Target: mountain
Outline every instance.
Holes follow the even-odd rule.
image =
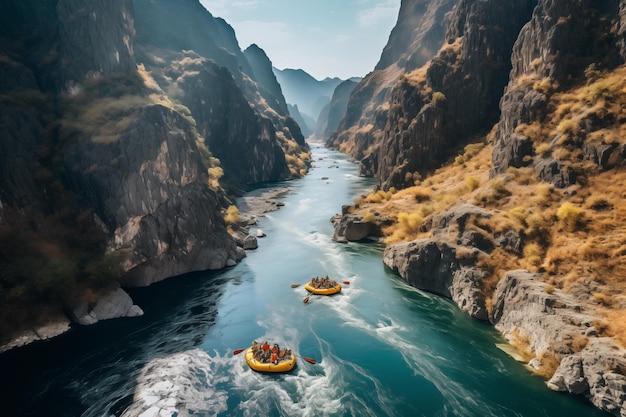
[[[288,109],[289,113],[299,125],[301,129],[302,133],[306,138],[313,134],[314,131],[313,128],[316,124],[316,121],[310,117],[306,115],[301,114],[297,105],[287,104]]]
[[[279,83],[282,87],[283,93],[287,102],[293,105],[297,105],[301,114],[306,115],[316,120],[323,106],[330,101],[333,91],[342,81],[340,78],[329,78],[319,81],[301,69],[287,69],[281,70],[274,67],[273,70]]]
[[[257,82],[260,88],[268,90],[263,92],[262,96],[267,99],[269,98],[269,103],[270,107],[283,116],[289,115],[287,104],[283,95],[281,87],[276,78],[273,72],[271,62],[263,50],[255,44],[251,44],[244,52],[245,57],[252,67],[252,79]]]
[[[626,161],[624,125],[626,59],[624,5],[617,1],[528,0],[509,3],[495,0],[405,1],[378,66],[352,91],[345,115],[328,143],[359,159],[361,173],[379,178],[379,186],[334,218],[336,241],[378,236],[386,242],[383,262],[410,285],[451,299],[468,315],[493,324],[532,371],[545,378],[548,388],[581,396],[603,411],[618,416],[626,415],[626,328],[623,295],[626,290],[625,210],[623,205]]]
[[[350,95],[356,86],[358,81],[346,80],[337,86],[329,103],[325,105],[320,113],[316,126],[315,135],[315,139],[325,140],[336,130],[340,122],[346,111]]]
[[[307,170],[307,161],[296,158],[285,158],[286,149],[298,149],[307,154],[308,148],[298,125],[289,115],[280,89],[271,73],[271,62],[260,48],[251,45],[246,54],[240,50],[233,30],[223,19],[215,18],[196,0],[134,0],[137,37],[136,47],[138,58],[162,90],[189,110],[197,123],[197,129],[205,139],[210,150],[219,160],[224,172],[224,183],[233,188],[240,188],[251,184],[299,176]],[[206,106],[205,94],[212,98]],[[247,121],[241,124],[239,115]],[[253,109],[248,109],[247,102],[253,105]]]
[[[328,146],[347,150],[354,157],[361,160],[370,152],[370,147],[380,140],[386,122],[388,106],[392,89],[396,84],[398,78],[421,67],[434,57],[438,50],[443,45],[448,24],[448,15],[457,0],[412,0],[401,2],[398,20],[390,35],[388,42],[375,69],[364,78],[355,88],[350,99],[344,116],[336,132],[329,137],[326,142]],[[362,174],[373,175],[375,167],[369,162],[361,167]]]
[[[254,46],[242,53],[232,28],[206,11],[197,0],[113,0],[105,2],[85,2],[78,0],[7,0],[0,3],[0,42],[4,48],[0,61],[0,248],[0,343],[26,329],[32,329],[24,340],[51,336],[68,329],[68,319],[85,324],[106,318],[142,314],[119,286],[142,286],[187,272],[232,266],[246,255],[228,232],[224,216],[234,193],[262,182],[300,177],[307,171],[311,154],[297,123],[290,115],[266,54]]]

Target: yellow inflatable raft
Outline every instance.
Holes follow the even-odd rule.
[[[328,288],[315,288],[311,286],[311,282],[308,282],[304,287],[306,290],[314,294],[319,295],[330,295],[338,293],[341,291],[342,287],[339,283],[336,286]]]
[[[277,364],[261,362],[255,359],[251,348],[248,348],[245,353],[245,357],[246,361],[251,369],[255,371],[261,372],[278,373],[282,373],[291,371],[296,365],[296,356],[292,353],[287,359],[277,363]]]

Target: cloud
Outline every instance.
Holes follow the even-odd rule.
[[[360,26],[365,27],[376,26],[382,21],[386,22],[397,17],[398,9],[398,0],[385,0],[385,1],[363,10],[358,13],[358,21]]]

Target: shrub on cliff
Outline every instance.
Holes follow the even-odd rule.
[[[584,218],[585,214],[583,210],[579,207],[575,206],[569,202],[566,202],[561,205],[557,211],[557,217],[565,227],[567,230],[574,231],[580,229],[584,224]]]

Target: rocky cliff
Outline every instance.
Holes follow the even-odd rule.
[[[626,416],[626,327],[623,323],[626,282],[623,209],[625,152],[623,107],[626,103],[624,52],[624,2],[540,0],[510,3],[460,0],[445,18],[448,25],[445,44],[428,63],[413,72],[403,72],[368,125],[344,124],[352,117],[359,121],[360,113],[349,108],[331,144],[361,159],[363,173],[379,177],[381,189],[359,199],[334,219],[337,240],[361,239],[376,229],[387,239],[384,262],[410,284],[451,299],[470,316],[491,322],[517,351],[531,370],[545,377],[549,388],[585,397],[600,409],[618,416]],[[365,85],[365,81],[352,92],[351,104]]]
[[[244,53],[240,49],[233,29],[221,19],[215,18],[195,0],[159,1],[136,0],[134,4],[136,19],[138,61],[142,63],[168,97],[185,106],[196,121],[198,130],[205,138],[213,155],[219,159],[225,174],[224,183],[231,187],[240,188],[256,183],[300,176],[307,172],[310,161],[309,150],[298,124],[290,116],[280,87],[273,76],[271,62],[260,48],[252,46]],[[248,103],[253,106],[248,111]]]
[[[542,143],[568,142],[581,149],[588,136],[617,121],[605,119],[601,109],[589,112],[579,111],[563,113],[562,120],[573,119],[583,127],[572,132],[563,125],[550,132],[539,132],[536,128],[538,122],[543,122],[551,97],[569,89],[586,76],[591,83],[598,71],[613,69],[624,64],[625,57],[623,47],[624,38],[623,3],[616,1],[583,3],[582,2],[539,2],[533,15],[516,41],[511,58],[513,66],[501,105],[502,114],[497,127],[493,158],[493,174],[502,173],[509,167],[532,166],[542,178],[561,187],[575,183],[582,167],[576,166],[553,156],[547,158],[533,158],[537,155],[536,148]],[[596,141],[592,141],[592,145],[604,145]],[[544,135],[554,135],[547,139]]]
[[[340,149],[361,160],[369,155],[372,147],[380,141],[387,119],[387,113],[391,91],[402,75],[421,67],[433,57],[444,42],[448,19],[447,15],[455,4],[456,0],[438,0],[434,1],[418,0],[402,1],[396,25],[390,35],[389,40],[374,71],[367,75],[355,88],[350,99],[344,116],[337,129],[327,140],[327,145]],[[364,164],[361,170],[364,175],[374,175],[376,162],[372,161]]]
[[[253,74],[252,79],[258,83],[259,87],[263,90],[261,95],[268,100],[269,106],[281,115],[288,115],[289,113],[285,99],[283,95],[281,87],[277,80],[273,70],[272,63],[263,50],[254,43],[244,50],[244,54],[251,66]]]
[[[486,132],[499,116],[498,105],[502,90],[506,84],[510,67],[511,49],[523,24],[528,20],[535,2],[530,0],[505,5],[501,3],[466,1],[459,2],[451,15],[445,45],[426,67],[404,76],[392,91],[386,124],[376,151],[368,159],[384,189],[405,186],[412,181],[414,173],[432,170],[452,155],[453,151],[467,144],[475,135]]]
[[[92,323],[101,319],[142,314],[118,286],[141,286],[186,272],[232,266],[245,255],[227,231],[222,211],[231,203],[222,186],[240,187],[255,183],[298,176],[306,172],[308,148],[296,122],[288,116],[285,101],[276,82],[268,78],[272,63],[257,50],[253,68],[237,44],[233,30],[222,19],[214,19],[196,0],[149,2],[125,0],[87,3],[75,0],[5,1],[0,4],[0,121],[0,269],[3,273],[0,289],[0,342],[27,328],[37,329],[17,341],[17,345],[67,330],[66,312],[79,323]],[[52,319],[60,324],[47,330],[38,327]],[[158,31],[150,23],[161,24]]]
[[[342,118],[346,111],[350,95],[358,83],[351,80],[346,80],[337,86],[334,91],[330,101],[321,111],[317,121],[314,138],[324,140],[330,136],[337,128]]]

